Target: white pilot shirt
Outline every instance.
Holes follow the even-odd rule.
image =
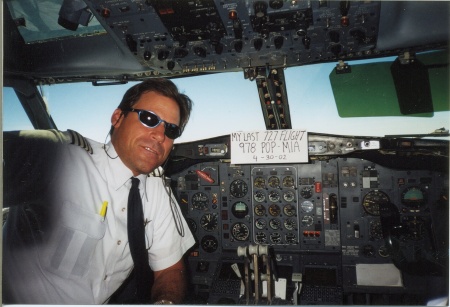
[[[8,283],[7,290],[16,301],[10,303],[56,304],[104,304],[131,272],[133,265],[128,243],[127,230],[127,203],[132,173],[121,161],[118,157],[111,143],[105,145],[110,157],[105,153],[101,143],[89,140],[93,150],[93,155],[77,145],[63,145],[64,159],[58,166],[54,181],[59,187],[52,197],[54,219],[52,218],[55,225],[51,232],[44,231],[42,242],[35,239],[31,247],[29,242],[17,242],[18,248],[4,250],[4,281]],[[140,190],[142,197],[150,268],[155,271],[164,269],[178,262],[195,241],[175,201],[171,205],[168,187],[164,187],[161,177],[150,177],[140,174]],[[105,218],[99,215],[103,201],[109,202]],[[16,244],[14,237],[9,239]]]

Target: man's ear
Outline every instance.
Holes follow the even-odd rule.
[[[120,126],[122,120],[124,115],[122,110],[117,108],[113,113],[111,117],[111,122],[112,126],[116,127]]]

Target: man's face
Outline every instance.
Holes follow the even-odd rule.
[[[111,123],[115,127],[112,136],[112,142],[117,153],[124,164],[132,171],[134,176],[141,174],[148,174],[163,163],[167,158],[173,146],[173,140],[169,138],[165,135],[165,127],[163,122],[154,128],[150,128],[143,125],[139,120],[139,114],[135,112],[129,112],[127,116],[121,116],[122,110],[116,109],[111,118]],[[179,125],[180,117],[178,104],[172,99],[161,95],[155,92],[145,92],[132,108],[151,111],[167,122]]]

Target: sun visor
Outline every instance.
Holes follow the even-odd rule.
[[[416,56],[413,64],[402,67],[398,59],[393,58],[393,62],[382,62],[352,65],[342,64],[333,69],[329,76],[339,116],[344,117],[398,116],[409,116],[432,117],[435,112],[450,110],[449,103],[449,84],[448,52],[432,52],[421,54]]]

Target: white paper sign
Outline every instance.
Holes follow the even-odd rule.
[[[266,130],[260,131],[236,132],[231,134],[231,164],[256,164],[279,163],[308,163],[308,139],[306,130],[297,130],[287,129],[285,130]]]

